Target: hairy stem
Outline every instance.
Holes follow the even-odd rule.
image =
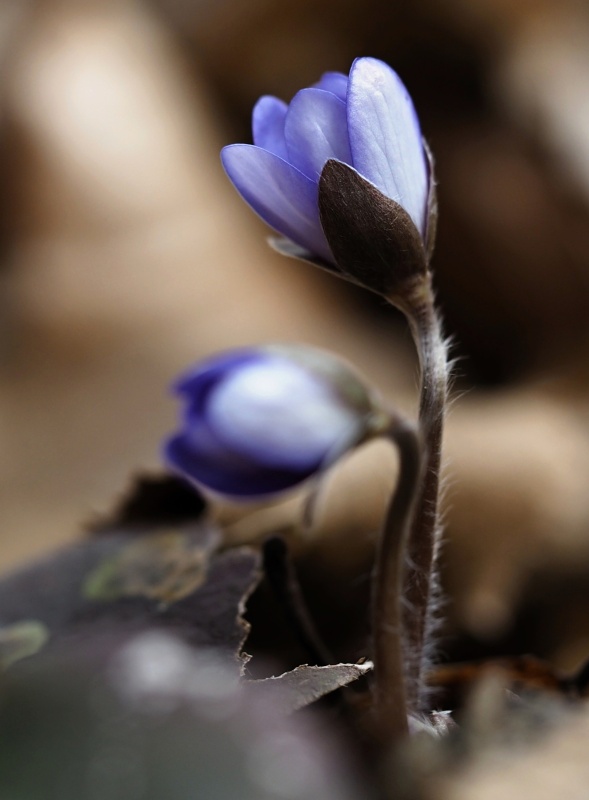
[[[432,625],[432,602],[435,598],[437,582],[436,563],[440,532],[438,517],[442,435],[448,392],[449,371],[446,346],[442,334],[440,321],[436,312],[429,280],[416,295],[412,306],[404,308],[410,325],[420,359],[421,385],[419,416],[419,427],[425,450],[424,465],[407,547],[408,560],[403,591],[404,605],[403,624],[405,640],[405,654],[408,702],[413,710],[422,711],[424,688],[424,678],[429,652],[429,636]]]
[[[393,416],[387,435],[398,449],[400,458],[399,480],[388,510],[376,555],[372,602],[374,653],[374,704],[378,734],[386,744],[396,740],[408,733],[402,610],[402,590],[406,556],[406,546],[409,534],[412,510],[419,483],[421,459],[420,441],[416,429],[401,418]]]

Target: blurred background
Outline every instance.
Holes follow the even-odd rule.
[[[348,70],[355,55],[385,58],[400,74],[412,93],[437,163],[441,215],[434,265],[438,297],[457,362],[453,405],[447,427],[443,582],[446,589],[444,652],[447,658],[531,651],[571,670],[589,656],[589,177],[589,10],[582,0],[417,0],[411,4],[376,0],[6,0],[0,6],[0,561],[3,572],[81,535],[87,521],[111,506],[137,471],[160,468],[159,441],[173,427],[176,410],[166,386],[189,363],[222,347],[272,340],[299,340],[332,349],[356,363],[398,406],[415,413],[416,360],[402,318],[375,298],[273,253],[264,242],[268,232],[239,199],[222,172],[217,151],[231,141],[250,141],[249,116],[257,96],[270,93],[287,99],[326,70]],[[341,581],[367,581],[371,545],[394,474],[394,460],[384,447],[354,459],[329,481],[312,534],[300,534],[301,558]],[[240,541],[277,521],[261,513],[253,522],[237,513],[232,532]],[[288,505],[279,520],[295,514]]]

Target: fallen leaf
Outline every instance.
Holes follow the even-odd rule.
[[[373,664],[367,661],[361,664],[342,664],[323,666],[312,666],[304,665],[278,676],[257,680],[244,681],[245,691],[250,698],[268,700],[280,713],[287,714],[307,706],[324,696],[358,679],[373,670]]]
[[[251,548],[243,547],[216,553],[214,547],[221,537],[215,527],[204,520],[195,524],[142,535],[114,530],[64,548],[48,558],[0,580],[0,626],[9,626],[27,619],[36,620],[47,628],[51,637],[50,645],[83,629],[86,638],[93,629],[96,633],[112,630],[142,630],[153,627],[175,630],[186,642],[219,648],[234,657],[239,655],[250,626],[242,618],[246,599],[257,585],[261,577],[260,555]],[[185,564],[181,563],[183,553],[187,556]]]
[[[90,530],[95,533],[107,532],[115,528],[153,530],[154,526],[163,525],[172,525],[199,519],[206,510],[206,502],[196,488],[174,475],[163,474],[161,475],[139,475],[134,480],[110,513],[93,521],[90,526]]]
[[[88,599],[110,601],[125,597],[147,597],[167,605],[174,603],[193,593],[205,581],[211,553],[218,546],[220,539],[218,532],[211,528],[198,540],[186,532],[172,531],[147,535],[134,540],[112,558],[104,561],[86,579],[83,590]]]
[[[45,645],[49,638],[49,633],[45,625],[37,620],[23,620],[12,625],[0,628],[0,669],[5,669],[21,659],[35,654]]]

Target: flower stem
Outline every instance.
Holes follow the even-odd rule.
[[[404,647],[402,622],[402,589],[406,557],[405,551],[409,533],[413,505],[419,485],[421,461],[421,448],[418,434],[415,428],[399,417],[393,415],[386,434],[398,449],[400,458],[399,480],[388,510],[376,555],[372,602],[374,653],[374,705],[378,735],[384,743],[392,743],[408,733]]]
[[[427,281],[415,296],[412,304],[403,308],[407,316],[420,359],[421,389],[419,416],[419,428],[425,450],[424,465],[407,547],[408,560],[403,593],[404,603],[403,623],[405,642],[407,693],[410,709],[417,711],[423,710],[424,678],[431,647],[429,643],[432,625],[432,606],[435,600],[437,588],[436,562],[440,535],[438,516],[442,434],[448,393],[449,372],[446,344],[442,334],[440,321],[435,308],[429,275]]]

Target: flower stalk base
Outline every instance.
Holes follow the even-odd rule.
[[[403,419],[393,415],[386,435],[398,449],[400,460],[399,479],[387,514],[377,550],[373,583],[373,616],[374,706],[377,734],[381,741],[389,744],[394,742],[408,733],[408,710],[406,688],[406,670],[402,612],[402,593],[407,541],[409,536],[412,512],[419,485],[421,469],[421,448],[417,429]]]
[[[407,564],[403,590],[406,675],[408,704],[412,710],[421,711],[426,693],[424,679],[431,653],[431,637],[437,588],[436,564],[440,538],[439,509],[441,450],[445,412],[448,396],[449,370],[446,343],[442,334],[440,320],[435,307],[429,274],[409,305],[404,305],[403,309],[408,319],[420,360],[421,384],[419,415],[419,428],[424,448],[424,467],[407,545]]]

